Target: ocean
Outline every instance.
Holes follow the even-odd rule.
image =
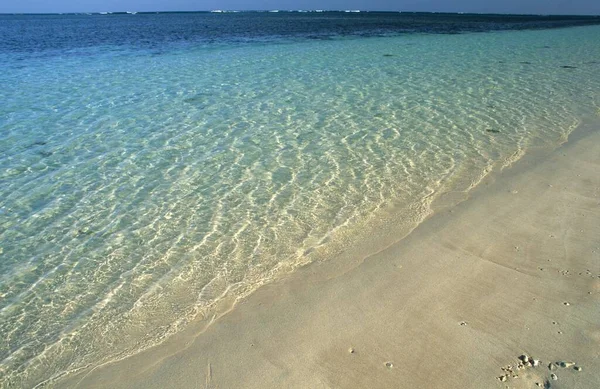
[[[305,265],[355,250],[366,242],[387,242],[410,230],[432,213],[432,203],[446,199],[459,201],[491,171],[508,167],[529,151],[559,146],[579,124],[599,118],[600,99],[600,17],[318,12],[267,12],[207,13],[0,15],[0,387],[51,387],[63,375],[135,354],[180,331],[193,320],[211,320],[217,303],[243,298],[260,286]]]

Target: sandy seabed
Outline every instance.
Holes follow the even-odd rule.
[[[440,208],[406,237],[379,252],[349,265],[343,258],[312,264],[277,282],[264,286],[202,331],[187,331],[156,347],[126,359],[66,377],[56,387],[79,388],[534,388],[600,388],[600,130],[596,127],[576,130],[565,144],[551,152],[528,155],[509,169],[491,174],[458,205]]]

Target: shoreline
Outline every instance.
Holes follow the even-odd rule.
[[[535,387],[536,382],[549,387],[590,388],[600,386],[600,356],[596,351],[600,342],[600,312],[596,309],[600,300],[600,210],[600,180],[595,172],[600,171],[600,132],[596,127],[574,129],[566,143],[540,156],[533,151],[505,170],[491,173],[468,193],[467,199],[449,208],[441,207],[405,237],[369,257],[350,263],[340,258],[310,264],[283,278],[263,287],[220,314],[216,325],[209,325],[213,320],[195,324],[157,346],[117,362],[65,377],[57,382],[62,387],[274,387],[516,387]],[[524,353],[542,361],[541,367],[524,369],[500,382],[505,366],[518,364],[518,357]],[[565,368],[549,371],[549,362],[576,361],[583,371]]]

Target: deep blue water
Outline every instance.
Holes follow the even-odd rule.
[[[0,15],[0,52],[34,53],[42,51],[57,51],[64,52],[96,46],[128,46],[138,48],[165,50],[166,45],[210,44],[221,43],[268,42],[284,39],[328,39],[336,37],[356,37],[419,33],[448,34],[505,30],[540,29],[600,24],[600,17],[588,16],[481,15],[471,14],[394,13],[370,12],[366,13],[324,12],[316,13],[281,12],[277,13],[261,12],[219,13],[198,12],[194,13],[155,13],[92,15],[71,14],[67,15]]]

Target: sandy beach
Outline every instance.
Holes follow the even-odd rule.
[[[309,265],[287,278],[263,287],[204,330],[193,328],[155,348],[119,362],[70,376],[57,386],[75,388],[494,388],[600,388],[600,157],[600,130],[579,128],[571,136],[569,141],[554,151],[528,155],[512,167],[490,175],[458,206],[442,207],[406,237],[379,252],[350,265],[347,258]],[[518,358],[526,354],[526,364]]]

